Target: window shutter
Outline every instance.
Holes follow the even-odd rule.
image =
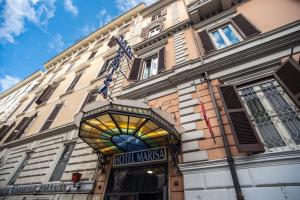
[[[232,18],[232,20],[237,27],[241,30],[246,37],[250,37],[260,33],[260,31],[256,29],[256,27],[251,24],[245,17],[242,17],[244,16],[240,14]]]
[[[165,47],[163,47],[163,48],[159,50],[158,59],[158,73],[162,71],[165,67],[164,63],[165,57],[164,58],[165,51]]]
[[[264,148],[253,126],[250,121],[237,92],[234,86],[230,85],[220,85],[219,88],[223,103],[225,108],[226,114],[229,119],[236,145],[239,152],[263,152]]]
[[[205,53],[211,52],[211,51],[215,50],[215,48],[206,30],[205,31],[199,32],[199,36],[202,43],[203,47],[205,51]]]
[[[63,105],[63,103],[59,103],[61,104],[56,104],[50,115],[49,115],[47,119],[40,130],[40,132],[41,132],[50,128],[50,127],[57,116]]]
[[[58,86],[58,84],[51,84],[53,85],[49,85],[38,98],[35,103],[39,105],[40,104],[49,100],[49,99],[54,92],[55,90]]]
[[[82,110],[85,105],[89,103],[94,102],[96,99],[98,94],[97,89],[93,89],[95,90],[91,90],[86,97],[83,104],[82,105],[80,110]]]
[[[21,136],[20,132],[24,129],[23,128],[26,124],[29,119],[29,117],[24,117],[12,132],[6,140],[5,142],[9,142],[15,139],[18,139],[16,138]]]
[[[80,78],[82,75],[83,74],[77,74],[75,78],[74,78],[72,82],[68,88],[66,92],[67,92],[74,89],[74,88],[78,82]]]
[[[132,68],[130,73],[129,76],[128,80],[133,81],[137,81],[138,79],[140,69],[141,63],[141,59],[139,58],[135,58],[133,62]]]
[[[146,39],[148,35],[148,28],[142,28],[140,35],[140,37]]]
[[[95,52],[92,52],[88,59],[89,61],[91,59],[96,55],[97,51],[93,51]]]
[[[298,65],[291,57],[290,59],[281,65],[281,66],[274,74],[275,77],[280,84],[285,90],[290,97],[292,98],[296,105],[300,108],[300,65]]]
[[[13,124],[7,125],[3,125],[0,130],[0,141],[4,138],[6,134],[10,131],[15,124],[15,122],[11,123]]]
[[[19,139],[23,134],[29,125],[30,125],[33,120],[37,115],[36,113],[34,116],[28,118],[28,116],[24,123],[20,128],[18,131],[18,132],[15,137],[14,140]]]
[[[36,95],[25,108],[24,107],[23,113],[27,111],[34,102],[36,101],[37,97]]]
[[[102,66],[100,71],[97,76],[97,78],[101,76],[106,70],[108,66],[110,60],[106,60]]]
[[[112,36],[107,45],[110,47],[110,48],[115,46],[116,44],[116,40],[115,36]]]

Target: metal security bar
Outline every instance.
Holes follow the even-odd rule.
[[[240,95],[245,105],[247,111],[250,116],[252,121],[262,140],[267,149],[272,150],[279,147],[296,148],[300,143],[300,113],[298,108],[294,104],[281,87],[276,80],[272,79],[269,80],[249,85],[238,89]]]

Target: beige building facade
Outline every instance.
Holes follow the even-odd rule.
[[[20,88],[29,83],[36,86],[25,91],[13,104],[13,112],[3,115],[0,126],[0,199],[57,199],[144,200],[248,199],[292,200],[300,197],[299,175],[300,113],[299,109],[300,41],[300,2],[295,0],[248,0],[244,1],[224,0],[161,0],[147,7],[143,4],[138,5],[67,49],[45,63],[46,71],[37,73],[1,95],[0,102]],[[129,57],[122,48],[129,45],[134,55]],[[109,81],[107,92],[98,92],[106,86],[104,81]],[[82,176],[75,182],[77,172]],[[127,44],[121,42],[121,35]]]

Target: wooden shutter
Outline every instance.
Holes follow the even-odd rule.
[[[110,60],[106,60],[102,66],[100,72],[98,73],[97,78],[99,77],[106,71]]]
[[[97,89],[94,89],[90,91],[86,97],[83,104],[82,105],[80,110],[82,110],[85,105],[87,104],[95,101],[97,97],[98,93]]]
[[[97,51],[93,51],[95,52],[92,52],[88,59],[89,61],[91,59],[96,55]]]
[[[108,45],[110,48],[116,45],[116,40],[115,36],[112,36],[108,43]]]
[[[282,64],[280,68],[274,73],[274,76],[287,93],[299,108],[300,108],[300,65],[298,65],[291,57],[289,60]]]
[[[253,126],[250,121],[241,101],[239,96],[234,86],[230,85],[220,85],[219,88],[223,103],[224,103],[225,111],[230,123],[237,148],[239,152],[263,152],[264,148]]]
[[[133,81],[137,81],[138,79],[140,69],[141,63],[142,60],[139,58],[135,58],[130,72],[128,80]]]
[[[40,130],[41,131],[39,132],[44,131],[50,128],[50,127],[57,116],[63,105],[63,103],[58,103],[60,104],[56,104],[50,115],[49,115],[47,119]]]
[[[140,37],[146,39],[148,37],[148,33],[149,29],[147,28],[142,28],[140,35]]]
[[[158,57],[158,73],[162,71],[165,67],[164,62],[165,58],[164,57],[165,51],[165,47],[163,47],[163,48],[159,50]]]
[[[215,48],[212,42],[212,41],[209,36],[206,30],[205,31],[199,32],[199,36],[202,43],[203,47],[205,51],[205,53],[211,52],[211,51],[215,50]]]
[[[4,138],[6,134],[10,131],[15,124],[15,122],[11,123],[13,124],[7,125],[3,125],[0,130],[0,141]]]
[[[38,96],[35,96],[24,109],[23,112],[23,113],[27,111],[34,102],[36,101],[37,97]]]
[[[78,82],[81,76],[82,76],[81,72],[80,74],[77,74],[75,78],[74,78],[72,82],[68,88],[66,92],[67,92],[74,89],[74,88]]]
[[[23,119],[27,118],[23,124],[19,129],[17,134],[16,132],[16,135],[14,139],[15,140],[20,138],[23,134],[29,125],[30,125],[33,120],[37,115],[36,113],[34,116],[28,118],[29,117],[26,117]]]
[[[54,83],[56,84],[49,85],[38,98],[35,102],[35,103],[39,105],[40,104],[49,100],[49,99],[54,92],[58,86],[58,84]]]
[[[240,14],[232,18],[233,23],[241,30],[246,37],[250,37],[260,33],[260,31],[256,29],[256,27],[251,24],[245,17],[242,17],[244,16]]]

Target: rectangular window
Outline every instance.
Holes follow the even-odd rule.
[[[81,73],[79,74],[77,74],[75,78],[74,78],[72,82],[66,91],[66,92],[70,91],[74,89],[79,80],[82,75]]]
[[[143,62],[143,66],[142,79],[146,79],[151,77],[152,76],[156,75],[158,72],[158,56],[157,54],[153,56],[144,60]]]
[[[148,34],[148,38],[149,38],[156,35],[160,33],[160,26],[155,26],[155,27],[149,30]]]
[[[3,125],[0,129],[0,141],[5,137],[8,132],[12,129],[15,124],[15,122],[11,123],[13,124],[7,125]]]
[[[26,154],[26,156],[17,170],[11,179],[8,183],[8,185],[13,185],[16,181],[22,171],[28,162],[31,156],[30,154]]]
[[[95,101],[96,101],[98,93],[98,90],[96,89],[94,89],[90,91],[86,97],[83,104],[82,105],[80,110],[82,110],[82,108],[86,105]]]
[[[40,130],[40,132],[44,131],[50,128],[52,124],[57,116],[63,105],[63,103],[58,103],[60,104],[56,104],[50,115],[49,115],[47,119]]]
[[[163,17],[162,16],[161,12],[159,12],[155,14],[151,17],[151,21],[156,21],[154,20],[161,18],[159,17]]]
[[[250,116],[252,121],[264,144],[267,149],[273,149],[280,147],[293,147],[300,144],[300,113],[298,108],[294,104],[286,93],[274,78],[268,80],[262,81],[238,88],[238,91],[245,105],[247,111]]]
[[[231,24],[227,24],[227,25],[221,27],[217,29],[215,29],[209,32],[213,42],[216,48],[219,49],[235,44],[241,41],[242,39],[241,37]]]
[[[49,181],[60,181],[66,167],[71,156],[73,150],[75,146],[75,143],[71,143],[69,144],[65,144],[65,145],[64,149],[56,166],[51,176]]]
[[[48,86],[38,98],[35,102],[37,105],[38,103],[38,105],[48,101],[58,86],[58,84],[56,83],[53,84]]]
[[[97,76],[98,79],[104,72],[105,72],[109,70],[109,64],[112,59],[113,58],[106,60],[102,66]]]
[[[92,52],[88,59],[89,60],[95,57],[95,56],[97,52],[97,49],[96,51]]]
[[[27,111],[36,100],[38,97],[39,96],[35,96],[24,109],[23,112],[23,113]]]

